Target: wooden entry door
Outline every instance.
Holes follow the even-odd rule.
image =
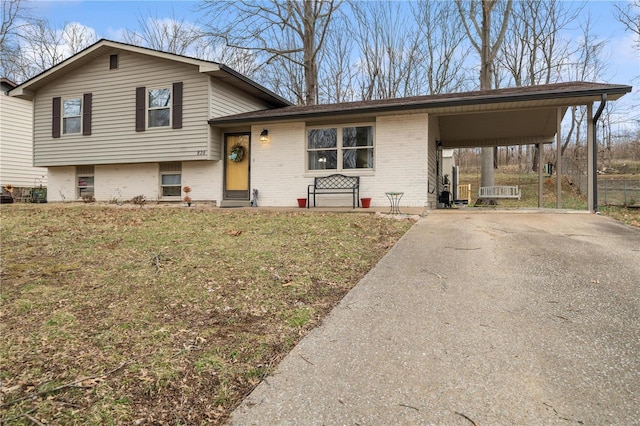
[[[249,179],[250,151],[250,133],[238,133],[236,134],[225,134],[225,168],[224,191],[224,199],[231,200],[250,200],[249,188],[250,190]]]

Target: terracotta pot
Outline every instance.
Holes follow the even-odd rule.
[[[298,198],[297,200],[299,209],[300,208],[304,208],[306,207],[306,203],[307,199],[305,198]]]
[[[368,208],[370,207],[371,199],[372,198],[361,198],[361,202],[362,208]]]

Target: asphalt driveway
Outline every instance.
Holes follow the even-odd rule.
[[[640,231],[604,217],[583,213],[511,212],[470,212],[462,211],[437,211],[420,220],[373,270],[349,293],[319,328],[306,337],[238,408],[229,422],[234,425],[331,425],[434,424],[484,425],[509,424],[638,424],[640,420]]]

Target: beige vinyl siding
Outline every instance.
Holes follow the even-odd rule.
[[[21,99],[9,97],[0,92],[0,185],[10,184],[19,187],[31,187],[46,183],[47,172],[45,168],[33,167],[33,137],[32,102]]]
[[[210,109],[212,118],[259,110],[268,109],[268,105],[233,87],[226,85],[223,79],[212,77],[210,82],[211,98]]]
[[[119,54],[119,69],[109,70],[109,54],[104,55],[78,69],[67,74],[37,92],[35,98],[35,165],[48,166],[198,160],[205,160],[209,142],[208,109],[209,101],[208,84],[209,76],[199,73],[196,66],[124,51],[112,51]],[[158,88],[171,88],[174,82],[183,82],[183,126],[180,130],[169,127],[148,129],[143,132],[135,132],[135,87]],[[80,97],[85,93],[93,93],[92,118],[92,132],[91,136],[65,135],[55,139],[51,136],[52,97]]]

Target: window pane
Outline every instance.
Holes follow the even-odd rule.
[[[373,146],[373,129],[370,125],[365,127],[347,127],[343,128],[343,147],[358,147]]]
[[[166,174],[162,175],[162,185],[181,185],[181,175],[179,174]]]
[[[82,196],[87,195],[93,196],[94,194],[94,187],[88,187],[84,188],[79,188],[79,193],[80,197],[84,197]]]
[[[170,122],[170,109],[167,108],[165,109],[149,110],[149,118],[148,122],[150,127],[158,127],[169,126]]]
[[[179,186],[164,186],[166,187],[162,187],[162,196],[180,196],[181,194],[181,187]]]
[[[81,114],[81,98],[71,99],[64,100],[63,105],[63,117],[80,116]]]
[[[79,176],[78,179],[78,187],[93,187],[94,185],[94,177],[92,176]]]
[[[160,108],[169,106],[170,98],[170,89],[153,89],[148,91],[149,100],[148,104],[149,108]]]
[[[308,135],[308,149],[329,148],[333,148],[337,147],[337,128],[328,128],[326,129],[313,129],[309,130]]]
[[[343,151],[343,169],[366,168],[373,168],[373,148],[365,148],[361,149],[351,149]]]
[[[312,151],[308,152],[308,164],[309,170],[318,170],[333,169],[337,169],[337,150],[323,150],[321,151]]]
[[[79,117],[73,117],[71,118],[64,118],[63,121],[63,133],[66,134],[80,133],[81,127],[81,118]]]

